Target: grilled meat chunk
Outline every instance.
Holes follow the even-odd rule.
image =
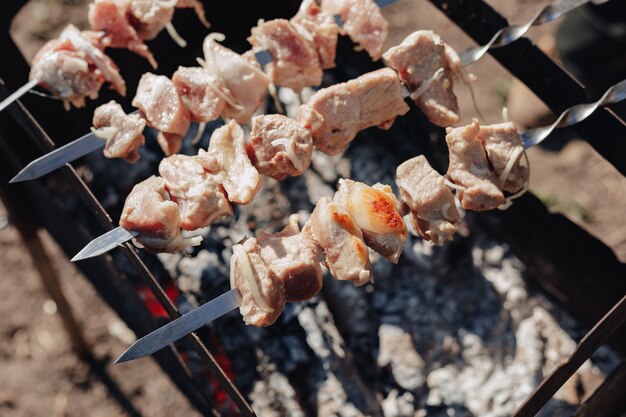
[[[269,77],[261,71],[253,55],[249,59],[232,51],[216,42],[216,34],[206,36],[203,46],[205,58],[204,66],[218,81],[218,90],[226,102],[222,117],[231,118],[242,124],[247,123],[252,115],[261,105],[270,81]]]
[[[403,99],[400,80],[395,72],[387,67],[363,75],[347,82],[334,85],[320,90],[313,95],[307,104],[299,109],[297,119],[304,126],[311,129],[315,146],[328,155],[335,155],[344,151],[360,130],[373,126],[377,126],[383,129],[389,129],[397,116],[406,114],[409,108]]]
[[[67,107],[70,103],[76,107],[84,106],[86,97],[94,99],[98,97],[98,92],[104,82],[108,81],[119,94],[126,95],[126,86],[115,63],[106,55],[102,51],[107,44],[107,40],[100,33],[85,31],[81,32],[74,25],[68,25],[61,33],[58,38],[47,42],[39,51],[33,60],[29,77],[32,80],[38,80],[40,84],[58,98],[62,99]]]
[[[174,155],[162,160],[159,166],[159,173],[164,180],[172,200],[179,205],[181,216],[181,227],[186,230],[193,230],[208,226],[221,218],[232,215],[233,211],[221,188],[218,176],[206,170],[197,157],[181,155]]]
[[[136,162],[139,158],[139,147],[146,143],[142,132],[146,125],[146,121],[139,114],[125,114],[120,105],[113,101],[100,106],[95,110],[93,118],[93,123],[96,135],[106,139],[106,144],[104,150],[104,155],[108,158],[122,158],[131,163]]]
[[[157,67],[156,61],[129,18],[132,14],[130,0],[96,0],[90,3],[88,11],[88,18],[90,25],[93,30],[105,32],[109,42],[109,46],[115,48],[125,48],[145,58],[149,61],[153,68]],[[139,22],[134,19],[133,22]]]
[[[493,209],[503,204],[505,200],[503,194],[497,185],[497,179],[490,167],[485,150],[479,137],[480,127],[478,122],[475,118],[472,124],[454,129],[449,128],[446,137],[449,150],[450,160],[447,174],[451,181],[460,186],[456,192],[464,209],[480,211]]]
[[[226,192],[229,201],[239,204],[247,204],[253,200],[261,185],[261,178],[257,170],[251,162],[246,152],[246,145],[243,130],[234,120],[226,125],[215,130],[210,139],[208,151],[200,150],[198,157],[207,161],[217,161],[219,172],[219,180]]]
[[[180,66],[173,75],[172,80],[185,107],[189,110],[191,121],[206,123],[218,119],[225,108],[226,103],[218,91],[218,80],[208,71],[202,68]]]
[[[286,301],[290,302],[307,300],[317,295],[322,286],[323,275],[318,258],[318,248],[317,244],[311,235],[300,230],[298,224],[299,215],[290,215],[287,227],[275,234],[259,232],[257,239],[261,249],[260,253],[262,258],[277,278],[284,286]]]
[[[493,171],[498,178],[498,186],[505,191],[513,193],[517,192],[524,188],[527,184],[529,179],[529,172],[528,167],[521,164],[522,157],[525,152],[525,148],[513,123],[509,122],[486,126],[481,126],[478,136],[482,143]]]
[[[190,124],[190,116],[179,95],[172,81],[164,76],[159,76],[146,72],[142,77],[137,88],[137,93],[131,104],[139,109],[148,121],[148,125],[160,131],[157,139],[163,151],[167,156],[176,153],[180,150],[183,136],[188,132]]]
[[[231,288],[235,288],[239,291],[240,297],[239,310],[246,324],[257,326],[268,326],[274,323],[282,312],[285,302],[285,291],[282,284],[267,265],[261,256],[261,249],[255,238],[248,238],[241,243],[233,246],[233,253],[230,264],[230,274]]]
[[[446,46],[439,36],[431,31],[421,30],[413,33],[406,37],[400,44],[389,49],[383,56],[387,65],[396,70],[411,92],[411,97],[432,123],[442,127],[451,126],[459,121],[459,110],[456,97],[453,91],[453,79],[454,71],[460,71],[460,60],[457,67],[448,57],[453,57],[451,48]]]
[[[424,156],[419,156],[410,159],[401,164],[396,171],[396,182],[399,188],[402,201],[407,204],[410,210],[409,218],[415,231],[424,239],[436,245],[443,245],[446,240],[451,240],[456,232],[460,219],[460,215],[456,207],[453,194],[445,183],[445,178],[432,168]]]
[[[131,231],[135,231],[141,234],[135,239],[150,252],[173,252],[185,247],[198,245],[201,241],[201,237],[185,239],[180,236],[180,211],[178,205],[169,199],[165,179],[153,176],[136,185],[126,199],[119,224],[124,228]]]
[[[261,174],[273,177],[278,180],[282,180],[288,175],[296,176],[301,174],[309,167],[312,155],[313,141],[310,132],[299,124],[296,120],[280,115],[262,115],[254,117],[251,124],[250,144],[248,146],[248,153],[254,165]]]
[[[339,280],[346,280],[351,281],[357,286],[363,285],[373,280],[368,250],[363,240],[363,234],[354,220],[347,212],[329,198],[322,198],[318,202],[311,216],[310,221],[304,228],[306,232],[311,234],[322,248],[324,253],[325,263],[334,277]]]
[[[383,47],[389,32],[388,23],[382,14],[380,9],[373,0],[322,0],[321,5],[322,10],[331,15],[337,15],[341,17],[342,25],[342,32],[348,34],[352,40],[366,50],[373,60],[377,60],[381,58],[383,51]]]
[[[347,212],[354,220],[362,232],[365,243],[371,248],[385,257],[393,263],[397,263],[408,236],[407,230],[400,214],[401,205],[393,193],[390,186],[376,184],[371,187],[363,183],[341,178],[339,182],[339,188],[334,197],[334,202]]]
[[[340,28],[335,22],[332,14],[324,12],[315,0],[303,0],[297,14],[291,19],[291,23],[304,35],[306,39],[311,41],[313,46],[317,53],[321,68],[324,69],[334,68],[338,36]]]
[[[291,88],[297,91],[301,91],[305,87],[321,85],[323,72],[319,62],[318,55],[311,42],[304,37],[291,22],[284,19],[274,19],[260,24],[251,30],[251,36],[247,39],[256,49],[269,51],[272,57],[272,61],[266,64],[264,70],[270,77],[275,85]]]

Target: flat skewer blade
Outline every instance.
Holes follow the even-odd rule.
[[[238,292],[235,288],[210,301],[175,320],[141,338],[132,344],[115,362],[116,364],[141,358],[150,355],[223,315],[238,307]]]
[[[73,262],[90,258],[100,255],[109,251],[136,237],[139,233],[135,231],[130,231],[119,226],[93,240],[82,249],[79,253],[74,256],[71,260]]]
[[[380,8],[384,8],[393,4],[399,0],[375,0],[376,5]]]
[[[59,168],[67,163],[71,162],[100,148],[104,147],[106,141],[99,138],[93,133],[89,133],[73,141],[32,161],[15,176],[10,181],[10,183],[20,182],[39,178]]]
[[[31,80],[10,95],[0,103],[0,112],[4,110],[8,106],[35,87],[40,82],[37,80]]]

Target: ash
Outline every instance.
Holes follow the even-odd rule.
[[[559,362],[569,355],[584,332],[555,302],[529,283],[524,274],[524,265],[502,244],[481,230],[465,227],[465,233],[440,249],[411,236],[398,265],[393,265],[372,252],[375,284],[357,288],[326,275],[322,294],[307,302],[288,304],[278,322],[269,328],[245,327],[237,310],[208,325],[214,349],[226,355],[236,384],[261,416],[473,416],[490,417],[509,416]],[[156,277],[171,275],[183,294],[178,305],[183,313],[229,290],[228,268],[232,244],[260,230],[275,231],[282,227],[289,213],[300,212],[304,221],[319,198],[332,195],[339,177],[348,177],[371,184],[378,182],[394,185],[394,169],[405,159],[420,153],[419,139],[399,121],[390,132],[370,129],[361,133],[344,156],[331,158],[316,152],[311,168],[303,176],[279,182],[264,177],[264,186],[250,205],[237,207],[234,217],[204,230],[203,245],[190,254],[143,256]],[[114,218],[118,218],[124,198],[134,183],[157,171],[158,150],[147,148],[135,166],[94,156],[90,163],[93,173],[92,187]],[[582,367],[539,415],[570,416],[584,397],[594,390],[618,361],[613,353],[604,348]],[[122,257],[114,257],[120,269],[132,277],[133,273]],[[193,368],[200,372],[202,367],[189,348]],[[206,148],[212,128],[208,128],[200,146]],[[187,142],[183,152],[193,155],[197,151]],[[123,182],[113,183],[112,178],[124,178]],[[184,350],[188,348],[183,340],[179,346]]]

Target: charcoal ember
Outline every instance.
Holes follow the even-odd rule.
[[[390,367],[393,376],[398,385],[404,389],[410,391],[415,391],[423,385],[426,379],[424,374],[425,362],[415,348],[410,333],[398,326],[387,324],[382,324],[378,330],[378,336],[380,340],[379,355],[378,353],[377,364],[381,367]]]

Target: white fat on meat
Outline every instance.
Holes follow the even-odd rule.
[[[348,179],[340,179],[339,187],[334,197],[334,202],[346,211],[354,220],[362,232],[365,243],[371,248],[385,257],[393,263],[397,263],[408,236],[407,230],[400,213],[401,204],[393,193],[391,187],[387,185],[377,184],[370,186],[366,184]]]
[[[102,39],[102,34],[88,31],[82,32],[72,25],[68,25],[57,38],[46,43],[38,52],[33,60],[29,77],[30,80],[35,80],[54,95],[64,101],[67,107],[71,104],[78,108],[84,106],[86,97],[96,100],[99,91],[104,82],[108,81],[115,90],[123,96],[126,92],[126,86],[115,63],[101,51],[106,45],[106,39]]]
[[[321,9],[325,12],[331,15],[337,15],[341,17],[342,25],[342,32],[347,34],[354,42],[367,51],[370,56],[373,60],[377,60],[381,58],[383,51],[384,44],[389,34],[389,24],[383,16],[380,9],[373,0],[322,0],[321,5]]]
[[[157,137],[159,144],[166,155],[177,153],[181,148],[183,136],[187,133],[190,126],[190,116],[180,97],[176,88],[171,80],[164,76],[159,76],[149,73],[145,73],[140,80],[132,105],[138,108],[148,121],[148,125],[160,131]]]
[[[290,21],[304,37],[311,42],[317,53],[321,68],[324,69],[334,68],[339,30],[339,26],[335,23],[333,15],[322,10],[315,0],[303,0],[297,13]]]
[[[363,285],[373,280],[368,250],[363,239],[363,235],[355,221],[346,211],[330,199],[325,197],[319,200],[304,230],[312,235],[323,250],[325,263],[333,277],[339,280],[351,281],[357,286]]]
[[[264,70],[270,77],[275,85],[291,88],[300,92],[304,87],[317,86],[321,84],[323,72],[319,60],[317,52],[310,41],[303,36],[292,23],[284,19],[275,19],[265,22],[261,22],[251,30],[251,35],[248,40],[255,50],[267,50],[272,57],[272,61],[266,64]]]
[[[233,214],[232,208],[223,192],[219,181],[219,177],[206,170],[196,156],[174,155],[162,160],[159,166],[159,173],[166,183],[170,196],[180,207],[181,219],[181,227],[186,230],[194,230],[208,226],[217,221]]]
[[[514,124],[510,122],[491,125],[481,126],[478,136],[486,151],[488,159],[493,171],[498,178],[498,186],[503,190],[512,193],[518,192],[527,186],[529,178],[529,171],[528,166],[523,165],[522,162],[525,158],[525,148]]]
[[[260,255],[269,268],[284,286],[286,301],[291,302],[307,300],[318,294],[322,286],[323,276],[318,257],[318,247],[316,242],[310,234],[299,229],[298,223],[299,215],[291,215],[285,228],[281,231],[274,234],[259,232],[257,239],[260,247]]]
[[[397,71],[401,79],[412,93],[411,97],[432,123],[442,127],[451,126],[459,121],[459,110],[457,100],[453,90],[453,80],[455,75],[462,75],[460,61],[453,49],[445,44],[438,35],[431,31],[425,30],[420,30],[409,35],[398,45],[391,48],[384,53],[383,58],[387,66]]]
[[[334,85],[317,91],[311,98],[306,105],[301,106],[298,112],[297,119],[302,125],[311,130],[315,146],[323,152],[329,155],[336,155],[345,150],[360,130],[373,126],[377,126],[383,129],[389,129],[397,116],[406,114],[409,109],[402,95],[402,85],[396,73],[392,69],[384,68],[363,75],[347,82]]]
[[[127,230],[139,232],[136,241],[152,253],[165,252],[174,252],[190,246],[197,246],[202,241],[202,237],[183,238],[180,233],[180,224],[181,220],[179,206],[170,199],[165,180],[159,177],[152,176],[134,186],[131,192],[126,199],[119,224]]]
[[[120,105],[113,101],[100,106],[95,110],[93,118],[93,131],[96,136],[106,140],[104,151],[105,158],[122,158],[131,163],[136,162],[139,158],[139,149],[145,142],[143,131],[146,125],[146,121],[138,114],[126,114],[122,109]]]
[[[215,76],[203,68],[180,66],[173,75],[172,80],[186,108],[189,110],[191,121],[205,123],[215,120],[221,116],[227,102],[220,95],[218,81]]]
[[[176,0],[130,0],[130,9],[129,11],[133,18],[133,22],[140,38],[144,40],[152,40],[171,22],[177,2]]]
[[[424,156],[419,156],[410,159],[399,165],[396,171],[396,180],[402,201],[408,206],[410,211],[409,216],[414,230],[424,239],[436,245],[443,245],[446,240],[451,240],[456,232],[461,218],[452,193],[446,184],[445,178],[432,168]]]
[[[229,201],[239,204],[248,204],[253,200],[261,185],[261,178],[257,170],[251,162],[246,151],[246,146],[243,129],[235,121],[231,121],[226,125],[215,130],[210,139],[208,151],[200,150],[198,157],[203,158],[213,158],[219,163],[219,171],[218,175],[227,195]]]
[[[271,79],[262,72],[252,54],[252,59],[248,59],[219,44],[216,40],[224,38],[218,34],[210,34],[204,39],[203,48],[205,59],[201,63],[205,69],[211,73],[218,81],[217,93],[227,102],[221,117],[230,118],[242,124],[248,123],[251,116],[261,106]]]
[[[449,150],[449,167],[447,173],[449,179],[458,186],[457,193],[463,209],[479,211],[490,210],[501,206],[505,201],[504,195],[498,186],[498,179],[491,169],[485,150],[479,137],[480,125],[475,118],[472,124],[456,128],[449,128],[446,135],[446,140]]]
[[[273,114],[256,116],[252,119],[251,126],[250,143],[248,147],[248,152],[254,165],[261,174],[273,177],[278,180],[282,180],[288,175],[294,176],[301,175],[309,166],[312,158],[313,142],[310,132],[295,120],[285,116]]]
[[[109,40],[109,46],[115,48],[125,48],[147,59],[154,69],[158,66],[152,54],[143,41],[142,37],[137,33],[137,29],[131,24],[129,17],[131,13],[131,0],[94,0],[89,4],[88,15],[89,22],[92,29],[105,32],[106,36]]]
[[[231,288],[239,290],[239,311],[247,325],[262,326],[268,326],[274,323],[282,312],[285,304],[285,291],[283,286],[262,258],[260,253],[261,249],[255,238],[247,238],[243,242],[233,246],[233,253],[230,263],[230,276]]]

